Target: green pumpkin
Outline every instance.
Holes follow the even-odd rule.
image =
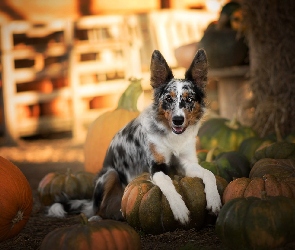
[[[241,250],[248,249],[264,249],[266,250],[284,246],[286,244],[295,240],[295,200],[281,196],[277,196],[273,197],[264,197],[260,199],[256,197],[240,198],[233,199],[226,203],[221,209],[216,222],[216,232],[222,243],[231,249],[237,249]]]
[[[256,135],[250,127],[243,126],[235,119],[231,120],[231,121],[225,118],[213,118],[208,120],[203,123],[199,130],[198,135],[200,142],[201,148],[209,150],[213,148],[218,147],[224,151],[231,151],[238,150],[240,143],[245,139]]]
[[[173,181],[176,190],[182,197],[186,205],[190,212],[190,221],[187,225],[183,225],[179,222],[175,220],[167,199],[162,193],[158,186],[153,184],[150,179],[150,174],[144,173],[130,182],[125,189],[122,199],[121,208],[122,213],[129,225],[146,233],[154,234],[158,234],[170,231],[173,231],[178,228],[188,229],[193,228],[199,229],[204,226],[207,214],[206,205],[206,200],[203,181],[199,178],[195,178],[174,176]],[[216,178],[217,187],[221,196],[227,184],[225,180],[217,176]]]
[[[56,198],[62,197],[65,193],[70,199],[91,199],[93,194],[94,185],[94,181],[95,175],[91,173],[83,171],[78,172],[74,174],[72,174],[69,168],[66,173],[52,172],[47,174],[43,178],[39,183],[38,188],[38,192],[41,203],[48,206],[54,203]]]
[[[272,144],[261,149],[256,151],[252,160],[252,165],[256,162],[263,158],[280,159],[295,159],[295,143],[283,142],[276,142]]]
[[[250,179],[251,178],[258,177],[262,177],[266,174],[271,174],[277,177],[278,178],[282,179],[290,177],[295,177],[295,159],[279,159],[263,158],[256,162],[253,166],[249,174]]]
[[[224,152],[219,154],[213,161],[212,161],[209,156],[206,160],[207,161],[200,162],[200,165],[204,168],[209,170],[214,174],[223,178],[228,182],[232,181],[235,178],[244,177],[248,177],[250,170],[250,164],[247,158],[241,153],[236,151],[232,151],[230,152]]]
[[[256,136],[248,138],[244,140],[243,140],[239,147],[239,149],[238,151],[244,154],[251,163],[251,161],[256,151],[257,150],[262,149],[262,148],[271,144],[275,142],[271,139],[255,137]]]

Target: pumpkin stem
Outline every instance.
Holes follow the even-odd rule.
[[[137,107],[137,103],[138,99],[142,92],[141,79],[135,78],[131,78],[129,79],[130,83],[129,85],[121,96],[118,102],[118,105],[117,109],[123,109],[131,111],[138,111]]]
[[[237,117],[235,114],[232,119],[229,121],[225,123],[229,128],[233,129],[237,129],[239,128],[238,119],[237,121]]]
[[[84,213],[81,213],[80,216],[80,220],[81,224],[86,225],[89,223],[87,218]]]
[[[205,161],[208,162],[212,162],[213,158],[214,152],[217,148],[218,147],[213,147],[215,148],[210,149],[207,154],[206,157]]]

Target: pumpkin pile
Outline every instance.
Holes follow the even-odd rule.
[[[295,240],[295,143],[283,142],[276,142],[255,151],[251,161],[251,170],[248,177],[238,178],[230,182],[224,191],[222,200],[224,205],[219,214],[216,223],[216,231],[221,241],[231,249],[271,249],[283,246]]]
[[[0,156],[0,242],[15,236],[23,229],[27,222],[31,214],[33,203],[32,191],[28,181],[19,168],[12,163],[6,159]]]
[[[93,121],[91,125],[89,126],[84,146],[84,160],[85,158],[84,167],[87,172],[97,173],[102,167],[106,152],[113,137],[117,132],[129,122],[138,116],[140,113],[137,108],[137,103],[138,99],[142,92],[141,81],[138,79],[133,79],[132,77],[131,82],[125,91],[122,95],[119,100],[118,106],[115,110],[109,111],[103,114]]]
[[[166,198],[158,187],[151,182],[149,173],[144,173],[129,183],[124,192],[121,205],[121,210],[124,217],[131,226],[146,233],[154,234],[158,234],[174,230],[178,228],[188,229],[193,228],[199,229],[204,226],[206,219],[206,199],[204,191],[204,185],[202,179],[197,178],[174,176],[172,180],[177,192],[180,193],[184,201],[190,212],[190,223],[186,225],[181,224],[175,220],[168,202]],[[227,183],[223,178],[216,176],[216,181],[219,193],[221,197]]]
[[[197,154],[201,166],[224,178],[229,182],[224,191],[222,197],[223,206],[216,220],[216,233],[223,243],[230,249],[271,249],[281,247],[295,240],[295,152],[294,133],[283,139],[277,136],[269,136],[265,138],[259,138],[250,127],[243,126],[234,119],[230,120],[223,118],[213,118],[204,122],[199,131],[199,142]],[[276,138],[280,139],[279,143]]]
[[[62,197],[65,193],[69,199],[91,199],[93,194],[94,186],[94,182],[95,174],[84,171],[80,171],[75,174],[71,173],[71,169],[68,169],[66,173],[52,172],[47,174],[43,178],[39,183],[38,188],[38,192],[41,203],[47,206],[51,205],[58,199]]]

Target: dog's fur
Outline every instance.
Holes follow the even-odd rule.
[[[207,203],[207,209],[217,214],[222,206],[217,189],[215,176],[209,171],[199,166],[196,154],[196,137],[201,123],[201,119],[205,111],[205,88],[207,81],[207,75],[208,67],[206,55],[204,50],[199,50],[196,54],[191,65],[185,74],[185,79],[175,79],[170,68],[159,51],[155,50],[152,55],[150,68],[151,72],[151,85],[154,91],[154,102],[140,114],[140,116],[132,121],[116,134],[111,143],[106,155],[102,169],[96,178],[93,200],[83,207],[84,201],[68,201],[69,210],[82,210],[89,216],[98,215],[103,218],[122,220],[122,215],[120,211],[122,195],[127,184],[134,178],[144,172],[149,172],[153,183],[157,185],[168,200],[175,219],[184,224],[189,221],[189,211],[181,196],[176,190],[169,175],[171,172],[186,176],[202,178],[204,183]],[[56,204],[49,209],[49,214],[55,216],[62,216],[66,213],[60,205]]]

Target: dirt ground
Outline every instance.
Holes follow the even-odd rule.
[[[4,242],[0,243],[0,250],[31,250],[39,249],[41,243],[46,234],[57,228],[72,225],[79,223],[79,216],[71,216],[64,219],[50,218],[45,216],[46,209],[40,203],[38,198],[37,189],[39,181],[48,173],[54,171],[59,171],[64,172],[68,167],[74,171],[83,170],[83,143],[73,143],[69,136],[66,134],[57,138],[52,136],[30,140],[24,140],[20,141],[18,146],[8,147],[2,142],[0,142],[0,155],[9,160],[19,167],[27,178],[32,188],[34,197],[34,205],[32,214],[24,229],[15,237]],[[192,249],[207,250],[211,249],[222,250],[228,249],[223,246],[214,231],[214,225],[209,224],[199,231],[193,229],[189,230],[178,230],[171,232],[158,235],[141,235],[142,247],[143,250],[154,249],[183,249]],[[284,248],[286,250],[295,250],[295,245],[291,245]]]

